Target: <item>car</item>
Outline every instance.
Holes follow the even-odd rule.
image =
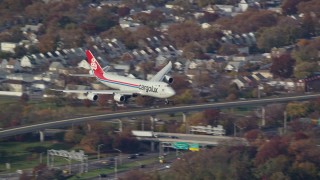
[[[115,161],[115,158],[111,157],[108,159],[108,161],[113,162]]]
[[[171,136],[172,139],[178,139],[178,137],[176,136]]]
[[[144,156],[144,154],[142,153],[137,153],[134,155],[139,156]]]
[[[100,174],[99,176],[104,178],[107,177],[107,174],[102,174],[104,173]]]
[[[128,159],[134,159],[138,157],[134,154],[130,155],[129,154]]]

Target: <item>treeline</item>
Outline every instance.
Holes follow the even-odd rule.
[[[305,125],[298,123],[302,128],[298,131],[289,133],[283,137],[276,136],[268,139],[261,130],[255,130],[247,132],[245,136],[251,145],[247,146],[238,146],[234,147],[226,146],[215,147],[211,149],[202,150],[198,152],[192,152],[186,153],[178,160],[174,161],[167,173],[159,173],[147,174],[141,171],[132,171],[122,178],[124,180],[134,177],[138,179],[167,179],[180,180],[209,179],[239,179],[237,180],[258,179],[282,180],[291,179],[297,180],[306,179],[319,179],[320,161],[320,152],[317,143],[319,140],[319,129],[312,126],[306,128]]]

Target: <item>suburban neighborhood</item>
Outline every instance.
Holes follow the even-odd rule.
[[[191,106],[210,103],[244,102],[271,98],[314,95],[320,92],[320,0],[112,0],[2,0],[0,6],[0,131],[26,125],[56,121],[69,118],[78,118],[88,115],[105,114],[144,109],[173,108],[177,106]],[[145,117],[141,116],[116,119],[117,123],[108,124],[96,121],[55,129],[47,142],[38,142],[37,132],[0,139],[0,175],[14,171],[8,164],[21,163],[29,159],[32,165],[32,174],[16,171],[20,179],[66,179],[87,178],[81,174],[49,167],[50,161],[45,164],[42,159],[43,154],[51,155],[60,151],[48,150],[58,144],[73,154],[89,154],[87,161],[97,156],[98,177],[90,175],[90,179],[101,179],[114,173],[112,179],[204,179],[319,179],[320,161],[319,157],[320,99],[316,98],[309,101],[297,101],[259,105],[245,105],[229,108],[215,108],[194,112],[179,112]],[[174,80],[171,85],[176,94],[169,98],[171,104],[165,105],[160,99],[141,96],[133,97],[124,103],[116,102],[112,95],[101,95],[97,101],[91,101],[86,93],[62,93],[55,90],[110,90],[92,77],[78,77],[73,75],[92,73],[86,58],[86,50],[90,50],[105,71],[126,77],[149,80],[171,61],[172,69],[169,74]],[[173,149],[169,142],[156,145],[159,150],[152,170],[146,171],[140,160],[142,152],[153,154],[146,139],[168,138],[170,142],[185,136],[202,135],[217,138],[245,139],[246,145],[232,145],[228,142],[205,147],[192,144],[193,151]],[[121,161],[121,153],[128,155],[128,162],[137,164],[128,171]],[[27,148],[21,145],[22,152],[29,155],[22,156],[10,148],[24,143],[31,145]],[[154,171],[155,167],[164,165],[166,154],[175,154],[160,171]],[[123,173],[121,177],[117,177],[117,162]],[[135,133],[145,135],[143,140],[136,138]],[[160,132],[170,134],[161,136]],[[115,153],[115,160],[110,160]]]

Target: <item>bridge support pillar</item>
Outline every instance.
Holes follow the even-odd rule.
[[[155,142],[153,141],[151,141],[151,152],[154,152],[155,150]]]
[[[45,138],[45,134],[43,130],[40,130],[39,132],[40,138],[40,142],[44,142]]]
[[[159,142],[159,157],[163,156],[164,152],[163,154],[163,147],[162,142]]]
[[[151,127],[150,128],[153,133],[154,131],[154,120],[155,116],[153,115],[151,115],[150,118],[151,123]]]
[[[186,113],[184,111],[182,114],[183,118],[183,122],[185,126],[185,133],[188,134],[189,134],[189,129],[186,117]]]
[[[88,132],[91,132],[91,124],[87,123]]]

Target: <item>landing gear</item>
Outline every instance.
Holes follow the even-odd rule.
[[[172,104],[170,105],[174,105],[174,101],[171,101],[167,99],[165,99],[165,104],[167,105]]]

